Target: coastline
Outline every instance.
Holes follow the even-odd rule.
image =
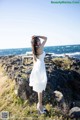
[[[68,55],[70,57],[76,58],[80,59],[80,45],[62,45],[60,46],[46,46],[44,47],[44,51],[47,53],[52,54],[52,56],[56,57],[60,56],[58,57],[65,57],[63,56]],[[5,56],[10,55],[8,56],[13,55],[25,55],[33,50],[30,49],[32,48],[16,48],[12,49],[2,49],[4,50],[0,49],[0,56]]]

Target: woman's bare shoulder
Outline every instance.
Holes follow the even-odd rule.
[[[38,49],[38,51],[37,49],[38,54],[42,54],[43,50],[43,46],[41,45]]]

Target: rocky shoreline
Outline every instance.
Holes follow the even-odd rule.
[[[74,107],[75,109],[73,110],[76,110],[75,106],[76,107],[80,107],[80,60],[78,59],[68,57],[70,56],[60,57],[54,57],[47,53],[44,60],[45,60],[45,63],[48,80],[46,89],[43,93],[43,104],[50,103],[52,106],[56,105],[64,111],[66,110],[68,114],[70,112],[71,115],[72,113],[70,110]],[[37,104],[37,94],[32,89],[32,87],[29,87],[29,78],[33,65],[33,60],[32,56],[26,55],[28,56],[19,56],[12,55],[8,56],[1,56],[0,59],[1,68],[2,66],[4,69],[4,71],[11,80],[15,80],[15,89],[14,91],[16,95],[20,97],[20,98],[24,100],[28,99],[30,104],[33,104],[35,101]],[[80,115],[80,110],[79,113]]]

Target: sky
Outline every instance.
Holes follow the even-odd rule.
[[[48,37],[47,42],[45,46],[50,46],[65,45],[80,44],[80,4],[57,4],[51,3],[51,0],[0,0],[0,49],[13,48],[24,48],[31,47],[31,36],[34,35],[42,35]],[[60,1],[62,0],[58,0]]]

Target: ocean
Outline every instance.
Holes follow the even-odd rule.
[[[44,47],[44,51],[47,53],[50,53],[54,56],[62,56],[67,55],[71,57],[78,58],[80,59],[80,45],[65,45],[63,46],[52,46]],[[19,48],[15,49],[0,49],[0,56],[14,55],[18,55],[27,54],[27,52],[31,52],[33,50],[30,48]]]

